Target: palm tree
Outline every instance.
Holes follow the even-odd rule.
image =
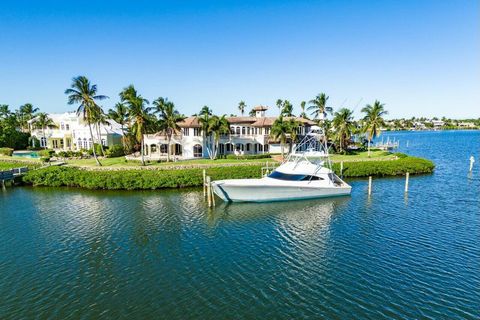
[[[255,117],[256,115],[256,110],[252,109],[249,111],[249,116],[251,117]]]
[[[367,104],[361,111],[365,113],[364,122],[364,131],[368,133],[368,155],[370,158],[370,149],[371,141],[376,137],[380,135],[381,131],[380,129],[384,122],[383,116],[389,113],[384,109],[384,105],[377,100],[376,99],[373,105]]]
[[[97,84],[92,85],[88,79],[84,76],[79,76],[72,79],[71,88],[65,90],[65,92],[68,96],[68,104],[73,104],[78,103],[77,115],[81,116],[83,121],[85,121],[88,125],[92,142],[93,154],[97,165],[101,166],[101,164],[97,157],[94,144],[94,138],[91,123],[92,125],[92,118],[95,114],[100,112],[102,110],[95,101],[103,100],[109,97],[102,95],[97,95]]]
[[[128,119],[128,110],[125,104],[120,102],[116,103],[114,109],[109,109],[108,113],[108,117],[119,124],[120,124],[122,133],[122,143],[125,150],[125,132],[124,128],[127,123]]]
[[[293,147],[293,144],[297,141],[299,128],[301,123],[297,120],[293,118],[292,118],[288,120],[288,121],[290,140],[289,152],[291,152]]]
[[[308,119],[307,115],[305,111],[306,103],[306,101],[301,101],[300,106],[301,110],[300,117],[303,118]]]
[[[317,119],[322,120],[326,119],[327,113],[332,113],[333,109],[330,107],[326,106],[327,102],[329,98],[325,93],[320,93],[313,100],[308,101],[310,102],[308,103],[313,104],[306,109],[308,110],[312,110],[312,116]]]
[[[208,130],[213,135],[213,139],[214,139],[212,147],[213,147],[213,158],[211,157],[212,159],[216,159],[218,152],[220,138],[222,135],[226,135],[230,133],[230,125],[228,121],[225,116],[224,114],[223,116],[219,117],[220,116],[215,116],[211,117]]]
[[[93,115],[92,113],[92,122],[94,125],[95,130],[97,135],[97,140],[100,147],[101,152],[103,156],[104,157],[105,157],[105,153],[101,139],[101,126],[104,125],[102,126],[111,125],[109,124],[107,115],[105,115],[103,111],[100,106],[100,109],[99,107]]]
[[[51,127],[55,126],[55,124],[51,118],[45,113],[39,113],[36,117],[33,123],[35,127],[42,130],[42,134],[45,142],[45,149],[47,149],[47,145],[46,141],[45,130],[47,127]]]
[[[336,139],[338,142],[340,151],[344,151],[346,148],[349,140],[351,139],[352,133],[355,128],[353,120],[353,111],[347,108],[343,108],[336,112],[335,111],[334,118],[332,122],[335,129],[336,135]]]
[[[131,125],[130,130],[131,128],[132,133],[136,139],[140,144],[141,160],[141,164],[145,166],[144,155],[144,136],[150,128],[154,122],[154,118],[151,113],[151,107],[148,107],[149,101],[138,94],[136,90],[133,85],[129,85],[128,87],[124,88],[120,94],[121,101],[128,107],[128,121]]]
[[[240,101],[238,107],[239,111],[240,111],[242,116],[243,116],[245,111],[246,105],[247,104],[243,101]]]
[[[282,108],[281,111],[282,116],[288,117],[292,117],[293,115],[293,106],[288,100],[284,100],[281,107]]]
[[[212,133],[210,129],[211,123],[211,119],[213,115],[212,111],[211,110],[208,106],[204,106],[201,110],[199,114],[200,129],[202,133],[203,139],[205,142],[206,147],[210,158],[214,157],[213,156],[213,142],[211,141],[212,137]]]
[[[276,105],[278,108],[281,115],[281,113],[283,104],[283,100],[281,99],[277,99],[276,101]]]
[[[9,105],[3,104],[1,105],[0,106],[0,118],[5,118],[11,114],[11,111],[9,109]]]
[[[281,149],[282,159],[284,156],[284,145],[286,142],[287,136],[290,132],[290,126],[288,121],[284,120],[283,116],[281,114],[280,117],[276,119],[271,128],[271,132],[270,133],[271,137],[275,140],[279,140],[281,145]]]
[[[178,122],[182,121],[185,117],[180,114],[175,108],[174,103],[165,98],[160,97],[154,101],[153,104],[156,108],[155,112],[159,114],[159,125],[160,129],[166,133],[167,137],[168,150],[167,155],[167,162],[171,161],[170,160],[171,146],[171,139],[173,134],[180,132],[180,128]]]
[[[22,130],[25,129],[28,131],[28,121],[29,121],[34,118],[35,114],[39,111],[39,108],[35,108],[32,104],[28,103],[24,104],[25,105],[20,106],[18,114],[19,114],[19,121],[21,125]]]

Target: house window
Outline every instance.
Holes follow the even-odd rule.
[[[234,132],[238,135],[240,135],[240,127],[236,127],[236,132]]]
[[[221,154],[221,155],[225,154],[225,146],[224,144],[220,144],[219,147],[219,154]]]
[[[242,135],[245,135],[246,133],[246,128],[244,127],[242,127]]]
[[[263,145],[259,144],[258,147],[258,151],[260,151],[258,152],[263,151]]]
[[[264,151],[267,152],[269,151],[269,145],[268,144],[264,146]]]
[[[201,129],[199,128],[194,128],[194,136],[200,136],[201,134]]]
[[[83,141],[83,147],[84,149],[88,149],[88,146],[86,138],[84,138]]]
[[[235,128],[234,127],[230,127],[230,132],[231,134],[235,134]]]
[[[80,149],[82,148],[82,141],[79,137],[77,143],[77,148]]]
[[[89,138],[88,143],[88,149],[92,148],[92,140],[93,139]]]
[[[250,144],[246,144],[246,151],[250,151]]]
[[[160,153],[165,154],[166,154],[168,149],[168,145],[166,144],[161,144],[160,147]]]
[[[152,144],[150,147],[151,149],[151,153],[153,153],[157,152],[157,145],[156,144]]]
[[[70,129],[69,124],[66,124],[65,127],[68,132]]]
[[[194,144],[193,151],[193,156],[197,158],[202,157],[202,146],[198,144],[196,144],[195,146]]]
[[[270,128],[264,128],[265,135],[268,135],[270,132]]]
[[[231,144],[226,144],[226,152],[231,152]]]
[[[247,134],[250,135],[250,127],[247,127]]]
[[[42,137],[40,140],[40,146],[42,147],[46,147],[47,145],[46,138]]]
[[[175,144],[175,155],[182,155],[182,145],[178,144]]]
[[[183,135],[185,136],[189,136],[189,128],[183,128],[182,131],[183,131]]]
[[[104,146],[108,145],[106,144],[106,140],[105,139],[101,139],[101,144]]]

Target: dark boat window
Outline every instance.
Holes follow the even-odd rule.
[[[268,176],[271,178],[282,180],[295,181],[301,181],[320,180],[324,180],[321,178],[316,176],[304,175],[286,174],[281,172],[275,171]]]

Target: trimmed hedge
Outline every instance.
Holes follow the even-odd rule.
[[[91,171],[68,167],[49,167],[33,171],[29,171],[23,178],[23,182],[29,184],[36,186],[51,186],[55,187],[62,186],[80,187],[90,189],[124,189],[128,190],[141,189],[150,189],[173,188],[201,186],[203,181],[202,169],[162,170],[133,170],[111,171]],[[220,167],[207,169],[207,175],[211,176],[213,180],[236,178],[259,178],[261,174],[261,166],[244,166],[240,167]]]
[[[345,177],[356,177],[379,176],[390,176],[403,175],[408,172],[411,174],[421,174],[433,172],[435,166],[433,162],[429,160],[421,158],[406,156],[402,155],[399,159],[395,160],[368,161],[348,162],[344,162],[343,175]],[[333,163],[333,169],[337,175],[340,175],[340,163]]]
[[[63,186],[78,187],[90,189],[124,189],[128,190],[141,189],[151,189],[174,188],[201,186],[203,181],[202,169],[153,170],[124,170],[104,171],[100,170],[92,171],[77,168],[56,166],[30,171],[23,177],[24,183],[31,184],[35,186],[49,186],[56,187]],[[387,176],[402,175],[408,172],[412,174],[431,173],[435,166],[430,160],[412,157],[407,157],[396,160],[349,162],[344,162],[344,177]],[[213,180],[247,178],[260,178],[262,165],[250,165],[252,166],[220,167],[206,169],[207,173]],[[336,162],[333,166],[334,171],[339,175],[340,165]]]
[[[14,149],[12,148],[2,147],[4,148],[0,148],[0,155],[10,156],[14,155],[13,154]]]
[[[233,154],[229,154],[225,156],[225,159],[262,159],[271,158],[271,155],[267,153],[268,154],[264,154],[246,155],[241,155],[237,156]]]

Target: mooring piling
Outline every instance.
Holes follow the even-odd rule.
[[[212,200],[211,183],[211,179],[208,175],[206,178],[207,197],[208,208],[212,206]]]
[[[406,173],[405,188],[405,193],[408,193],[409,183],[409,172]]]
[[[206,171],[207,170],[203,169],[203,189],[204,197],[206,197],[206,191],[207,193],[206,186]]]
[[[343,169],[344,165],[343,161],[341,161],[340,166],[340,175],[343,180]]]
[[[368,193],[369,197],[371,195],[372,187],[372,176],[369,176],[368,181]]]

